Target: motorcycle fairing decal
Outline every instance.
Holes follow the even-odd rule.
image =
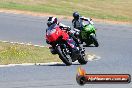
[[[89,35],[93,35],[96,36],[94,35],[96,34],[92,33]]]
[[[71,39],[69,39],[67,40],[69,45],[73,48],[75,47],[74,41]]]
[[[83,39],[87,39],[87,34],[84,30],[83,32],[82,30],[81,35]]]
[[[56,29],[51,29],[53,30],[47,30],[46,36],[47,35],[51,35],[56,32]]]

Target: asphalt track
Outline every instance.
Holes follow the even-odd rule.
[[[106,73],[111,74],[111,73],[115,74],[119,73],[120,74],[124,73],[132,75],[132,25],[108,24],[100,23],[96,23],[95,21],[95,25],[97,29],[98,27],[97,34],[98,40],[100,44],[99,48],[93,47],[87,47],[86,49],[87,53],[92,53],[97,55],[101,57],[101,59],[88,62],[87,65],[83,65],[82,67],[86,70],[87,73],[100,73],[104,74]],[[79,65],[66,66],[62,64],[57,64],[56,65],[52,65],[30,66],[23,66],[5,67],[1,67],[0,70],[0,88],[80,88],[83,86],[78,85],[76,82],[76,77],[77,69]],[[44,37],[46,25],[45,26],[46,18],[47,17],[36,17],[25,15],[10,14],[4,13],[0,13],[0,40],[3,40],[17,42],[31,43],[41,45],[45,45]],[[128,83],[130,84],[87,84],[82,87],[86,88],[132,88],[132,83]],[[71,26],[71,22],[67,20],[62,20],[63,23]]]

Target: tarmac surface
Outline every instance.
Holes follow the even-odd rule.
[[[97,36],[100,46],[98,47],[85,47],[87,53],[91,53],[101,57],[99,60],[96,60],[90,61],[85,65],[81,66],[86,70],[87,73],[92,74],[90,73],[99,74],[128,74],[132,75],[132,68],[131,70],[132,64],[132,25],[109,24],[101,23],[96,23],[95,21],[95,26],[98,30],[97,31]],[[51,65],[43,65],[21,66],[5,67],[1,67],[0,70],[0,88],[79,88],[83,86],[77,84],[76,79],[77,70],[80,65],[76,64],[75,64],[71,66],[66,66],[62,64],[55,64]],[[46,17],[38,17],[26,15],[14,14],[0,13],[0,40],[15,42],[20,42],[36,44],[41,45],[46,45],[44,38],[45,34],[46,24]],[[82,87],[87,88],[132,88],[132,83],[128,83],[130,84],[86,84]],[[71,21],[67,20],[60,20],[65,24],[71,26]]]

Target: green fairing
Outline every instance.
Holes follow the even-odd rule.
[[[85,25],[83,28],[81,33],[82,39],[87,39],[88,35],[87,34],[95,33],[95,29],[94,25],[90,24],[89,25]]]

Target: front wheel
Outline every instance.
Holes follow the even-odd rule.
[[[63,49],[59,46],[57,46],[56,49],[58,53],[60,59],[68,66],[72,64],[72,60],[70,56],[70,54],[69,56],[65,49]]]
[[[99,44],[95,36],[93,35],[90,36],[96,48],[97,46],[98,48]]]

